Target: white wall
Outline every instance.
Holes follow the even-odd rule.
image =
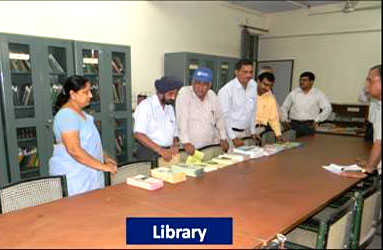
[[[164,53],[171,52],[186,51],[238,57],[240,53],[240,22],[263,28],[264,17],[250,12],[245,12],[235,8],[229,8],[227,4],[214,1],[195,2],[181,1],[127,1],[107,2],[93,1],[34,2],[0,1],[0,32],[22,34],[97,42],[130,45],[132,53],[132,73],[133,93],[144,91],[153,91],[153,81],[163,75]]]
[[[293,88],[298,86],[299,75],[304,71],[308,70],[315,73],[317,79],[314,85],[326,93],[331,102],[342,103],[357,103],[357,97],[363,85],[369,68],[381,62],[381,9],[348,13],[341,13],[322,15],[307,15],[312,12],[339,10],[343,8],[344,3],[312,8],[311,10],[304,9],[296,11],[266,15],[266,26],[270,30],[268,34],[261,36],[259,47],[259,60],[294,59]],[[380,4],[376,1],[361,1],[356,8]]]

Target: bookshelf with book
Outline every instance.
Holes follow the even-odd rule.
[[[202,54],[187,52],[175,52],[173,53],[165,53],[164,69],[165,75],[172,75],[177,77],[184,82],[184,85],[190,85],[192,76],[195,69],[202,66],[207,67],[212,70],[213,77],[212,88],[216,93],[226,83],[234,78],[235,64],[240,59],[231,57],[212,55]]]
[[[80,42],[74,42],[74,49],[76,61],[76,73],[84,76],[92,82],[93,86],[93,99],[91,105],[91,114],[104,125],[100,128],[100,132],[104,149],[107,153],[115,157],[118,162],[123,162],[132,159],[132,148],[133,138],[131,121],[132,119],[131,96],[130,73],[130,48],[126,46],[112,45],[96,43]]]
[[[0,59],[1,89],[2,133],[0,144],[0,153],[6,156],[1,158],[0,173],[0,185],[5,185],[37,176],[48,176],[48,163],[53,151],[54,139],[53,131],[54,107],[57,97],[62,91],[62,87],[67,77],[75,74],[83,75],[92,82],[92,102],[87,112],[94,116],[96,124],[100,133],[103,145],[106,152],[122,161],[131,160],[133,139],[132,128],[131,91],[130,74],[130,48],[126,46],[82,42],[70,40],[0,33]],[[32,131],[34,137],[25,136]],[[120,121],[120,125],[115,125],[114,120]]]
[[[1,102],[3,113],[3,129],[7,139],[4,143],[6,164],[1,166],[1,172],[8,172],[3,183],[8,184],[36,177],[48,176],[48,162],[53,150],[54,138],[52,129],[53,119],[53,107],[57,96],[61,91],[63,83],[68,75],[74,73],[73,42],[67,40],[0,33],[0,72],[3,76]]]

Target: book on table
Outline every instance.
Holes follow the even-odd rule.
[[[185,173],[181,172],[174,171],[173,169],[166,167],[161,167],[153,169],[151,171],[151,176],[173,184],[181,182],[186,181],[186,177]]]
[[[173,165],[171,166],[171,170],[172,169],[176,172],[182,172],[186,174],[186,176],[195,177],[201,176],[204,172],[203,168],[198,166],[186,164],[184,163],[179,163],[181,164]]]
[[[234,153],[243,154],[243,155],[247,155],[252,159],[261,157],[264,155],[264,151],[261,147],[255,146],[243,146],[239,147],[233,149]]]
[[[137,187],[138,187],[149,190],[155,190],[160,188],[163,187],[163,181],[160,179],[155,178],[146,176],[147,175],[141,175],[141,174],[136,176],[127,178],[127,184],[130,185]]]
[[[355,164],[351,165],[345,165],[345,166],[334,164],[329,164],[331,165],[323,166],[322,168],[333,173],[338,174],[342,172],[362,172],[363,170],[364,169]]]

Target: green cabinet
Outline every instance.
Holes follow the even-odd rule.
[[[125,46],[110,45],[75,41],[74,46],[76,66],[76,74],[83,75],[92,82],[92,90],[93,98],[90,106],[88,112],[92,114],[96,119],[103,143],[104,149],[107,153],[114,156],[118,162],[124,162],[132,158],[132,143],[133,139],[132,130],[132,114],[130,60],[130,48]]]
[[[6,167],[7,165],[6,159],[7,159],[6,155],[5,146],[4,142],[5,138],[3,126],[3,119],[2,110],[0,106],[0,187],[4,186],[7,182],[8,184],[8,172]],[[0,78],[0,87],[1,85],[1,76]],[[0,89],[0,93],[2,93],[1,91]]]
[[[0,71],[3,77],[1,84],[1,103],[3,115],[3,121],[1,130],[7,136],[3,147],[0,142],[0,148],[2,156],[0,170],[0,181],[5,184],[35,177],[48,175],[48,163],[53,151],[54,137],[52,129],[53,121],[53,109],[57,95],[61,92],[62,86],[67,77],[76,73],[84,76],[94,83],[92,90],[93,96],[92,102],[88,111],[95,116],[96,124],[100,131],[105,151],[114,156],[120,161],[130,159],[132,150],[131,116],[130,51],[129,47],[85,43],[68,40],[55,39],[7,34],[0,34]],[[120,56],[120,59],[113,58]]]
[[[165,75],[169,75],[176,76],[182,80],[186,86],[191,83],[191,78],[195,69],[199,67],[204,66],[210,68],[212,72],[213,76],[213,80],[212,89],[217,92],[221,87],[229,81],[234,78],[235,64],[240,59],[235,58],[211,55],[193,53],[185,52],[179,52],[175,53],[166,53],[165,56],[164,69]]]

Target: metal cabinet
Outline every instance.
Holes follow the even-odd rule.
[[[164,68],[165,75],[169,75],[176,76],[182,80],[186,86],[191,83],[191,78],[193,74],[194,70],[201,66],[207,67],[211,69],[213,76],[213,80],[212,89],[217,92],[222,86],[233,78],[234,78],[235,63],[240,59],[234,58],[218,56],[201,54],[185,52],[178,52],[176,53],[166,53],[165,56]]]
[[[110,45],[75,41],[74,46],[76,65],[76,74],[83,75],[92,82],[92,90],[93,98],[88,112],[94,116],[100,132],[104,149],[107,153],[113,155],[119,163],[132,158],[132,144],[133,140],[132,127],[131,77],[130,68],[130,47],[125,46]]]
[[[119,161],[125,161],[131,158],[132,152],[131,100],[130,65],[130,47],[101,44],[95,44],[66,40],[27,36],[0,33],[0,71],[2,75],[1,90],[1,109],[3,113],[0,129],[0,151],[1,155],[0,164],[0,184],[3,185],[35,177],[48,175],[48,163],[53,151],[54,137],[52,129],[53,121],[53,109],[57,95],[61,92],[62,86],[67,77],[75,73],[83,75],[93,83],[93,99],[88,111],[95,116],[96,124],[100,131],[104,149]]]

